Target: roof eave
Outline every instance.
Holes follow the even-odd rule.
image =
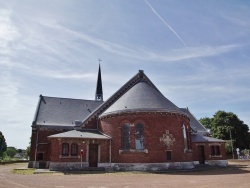
[[[149,109],[144,108],[142,109],[131,109],[115,111],[103,114],[100,115],[99,118],[103,118],[107,116],[116,115],[124,114],[129,113],[158,113],[171,114],[180,115],[184,116],[189,119],[189,116],[185,113],[181,113],[178,111],[170,111],[166,109],[153,109],[147,108]]]

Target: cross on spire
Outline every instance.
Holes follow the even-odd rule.
[[[102,60],[100,58],[98,59],[99,63],[99,65]]]

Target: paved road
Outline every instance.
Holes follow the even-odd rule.
[[[210,188],[233,187],[250,188],[250,162],[247,163],[235,163],[231,166],[227,168],[214,169],[210,169],[206,171],[163,174],[139,173],[117,173],[95,174],[68,175],[58,174],[45,174],[23,175],[12,174],[11,170],[15,168],[26,167],[26,163],[22,164],[0,165],[0,187],[9,187],[24,188],[33,187],[44,188],[48,187],[57,188],[73,187],[96,188],[112,188],[117,187],[126,188],[130,188],[134,187],[139,188],[148,188],[169,187],[178,188],[182,187],[189,188]]]

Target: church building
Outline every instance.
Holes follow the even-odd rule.
[[[117,171],[126,170],[151,171],[162,171],[170,169],[191,169],[200,164],[216,165],[227,166],[225,147],[225,141],[210,137],[208,132],[193,115],[188,108],[179,108],[162,94],[142,70],[141,70],[109,98],[103,102],[103,93],[100,64],[99,69],[96,89],[95,100],[89,100],[40,96],[32,125],[31,145],[29,167],[38,168],[48,168],[51,170],[66,170],[83,169],[100,167]]]

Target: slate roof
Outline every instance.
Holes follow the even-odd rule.
[[[190,120],[190,125],[194,132],[197,132],[204,135],[208,135],[209,133],[205,127],[197,120],[189,110],[188,108],[180,108],[180,110],[184,112],[189,116]]]
[[[178,107],[169,100],[161,93],[159,91],[155,86],[143,80],[138,82],[134,85],[127,91],[116,101],[100,115],[103,116],[109,114],[122,112],[131,111],[160,111],[184,114]]]
[[[110,106],[116,101],[127,91],[134,85],[140,81],[146,81],[146,82],[151,84],[156,90],[158,90],[150,80],[144,73],[142,70],[138,70],[140,71],[127,82],[118,90],[109,98],[101,105],[91,114],[83,120],[83,124],[88,124],[88,123],[91,119],[95,118],[101,114]]]
[[[66,132],[65,132],[49,136],[47,137],[50,138],[77,138],[94,139],[108,139],[112,138],[108,136],[99,132],[98,130],[87,130],[81,131],[74,130]]]
[[[51,127],[52,129],[53,127],[60,128],[73,128],[75,125],[75,121],[77,120],[81,121],[91,114],[95,109],[103,103],[103,102],[99,101],[89,100],[74,99],[64,98],[50,97],[44,96],[40,96],[40,98],[36,113],[34,119],[33,126],[39,125],[40,126],[46,126],[47,128]]]
[[[192,143],[193,142],[226,142],[223,140],[211,137],[204,136],[200,134],[191,134]]]

